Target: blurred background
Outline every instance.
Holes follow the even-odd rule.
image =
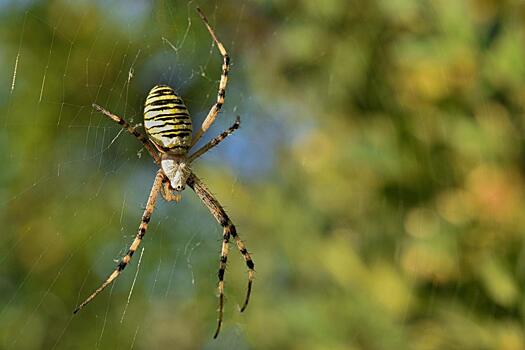
[[[0,1],[0,349],[525,349],[525,228],[525,114],[525,5],[524,1],[361,0],[132,1]],[[105,279],[128,248],[136,231],[157,168],[136,140],[90,107],[94,102],[135,123],[140,123],[146,94],[157,82],[172,85],[184,99],[198,126],[216,98],[221,59],[194,8],[201,5],[232,57],[231,75],[223,111],[201,144],[225,129],[240,115],[242,128],[193,166],[225,207],[253,255],[257,272],[251,302],[245,313],[239,313],[247,281],[245,264],[234,246],[231,250],[226,278],[226,304],[223,328],[218,340],[212,340],[217,315],[216,278],[222,230],[191,190],[185,190],[181,204],[160,200],[141,248],[120,278],[75,317],[71,311]]]

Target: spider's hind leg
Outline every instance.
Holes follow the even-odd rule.
[[[157,164],[160,164],[160,158],[154,148],[148,140],[146,136],[138,130],[138,125],[132,126],[124,119],[110,112],[96,104],[93,103],[92,105],[95,109],[108,117],[119,124],[124,129],[137,138],[143,145]]]
[[[229,71],[230,69],[230,58],[223,44],[217,37],[214,30],[212,28],[203,12],[197,7],[197,11],[218,49],[223,61],[221,73],[218,90],[217,99],[211,108],[201,126],[197,131],[192,141],[192,146],[196,144],[197,142],[213,123],[220,111],[225,101],[225,97]]]
[[[241,117],[237,116],[236,120],[232,126],[222,133],[210,141],[192,154],[188,158],[189,164],[199,157],[204,154],[217,145],[234,132],[239,128],[240,124],[240,118]]]

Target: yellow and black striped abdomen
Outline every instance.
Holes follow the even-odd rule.
[[[176,94],[172,88],[164,85],[157,85],[151,89],[146,99],[144,113],[144,123],[145,129],[150,139],[161,149],[168,152],[176,154],[184,154],[189,150],[192,140],[192,123],[187,109],[181,98]]]

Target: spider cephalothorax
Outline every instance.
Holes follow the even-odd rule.
[[[186,182],[191,173],[187,159],[185,156],[174,155],[168,154],[162,154],[161,159],[161,167],[164,173],[169,180],[171,189],[175,190],[180,192],[185,189]]]
[[[224,281],[230,238],[233,238],[239,251],[243,257],[248,268],[248,284],[246,297],[241,312],[245,309],[249,300],[254,274],[254,263],[245,245],[238,235],[235,227],[222,207],[205,185],[190,169],[191,162],[208,151],[234,132],[240,125],[239,116],[231,127],[191,154],[188,153],[214,121],[224,103],[229,67],[229,57],[223,45],[217,38],[203,13],[197,8],[199,14],[212,37],[223,59],[222,72],[219,84],[217,100],[210,110],[199,130],[192,137],[192,122],[186,107],[180,97],[167,85],[158,85],[152,88],[146,99],[144,113],[144,124],[146,136],[130,125],[122,118],[109,112],[100,106],[93,104],[95,108],[119,124],[130,133],[139,139],[160,168],[157,172],[136,236],[127,253],[120,261],[116,268],[101,286],[73,311],[76,313],[88,303],[106,287],[115,280],[129,263],[133,255],[138,248],[145,234],[154,209],[159,192],[167,201],[180,200],[180,191],[184,190],[186,184],[197,194],[223,228],[222,244],[218,275],[219,305],[219,317],[214,337],[217,337],[221,327],[224,307]]]

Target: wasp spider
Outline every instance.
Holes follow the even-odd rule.
[[[122,118],[95,104],[93,107],[119,124],[141,142],[160,168],[156,174],[148,200],[136,236],[127,253],[120,261],[115,269],[101,286],[97,289],[73,311],[76,313],[92,300],[104,289],[115,280],[129,263],[133,255],[138,248],[146,232],[159,192],[168,201],[180,201],[180,192],[185,189],[186,184],[195,192],[223,228],[222,247],[219,261],[218,280],[219,301],[218,320],[214,338],[218,335],[222,324],[224,304],[224,278],[230,241],[232,237],[248,268],[248,283],[246,297],[240,312],[245,310],[249,300],[254,276],[254,264],[243,242],[240,238],[235,227],[221,205],[204,184],[191,169],[191,163],[233,133],[240,125],[239,116],[231,127],[191,154],[187,154],[215,120],[224,102],[230,64],[228,55],[202,11],[196,8],[220,53],[223,61],[217,99],[207,115],[199,130],[192,137],[192,123],[188,111],[181,98],[169,86],[159,85],[152,88],[146,99],[144,113],[144,127],[147,135],[141,133]]]

